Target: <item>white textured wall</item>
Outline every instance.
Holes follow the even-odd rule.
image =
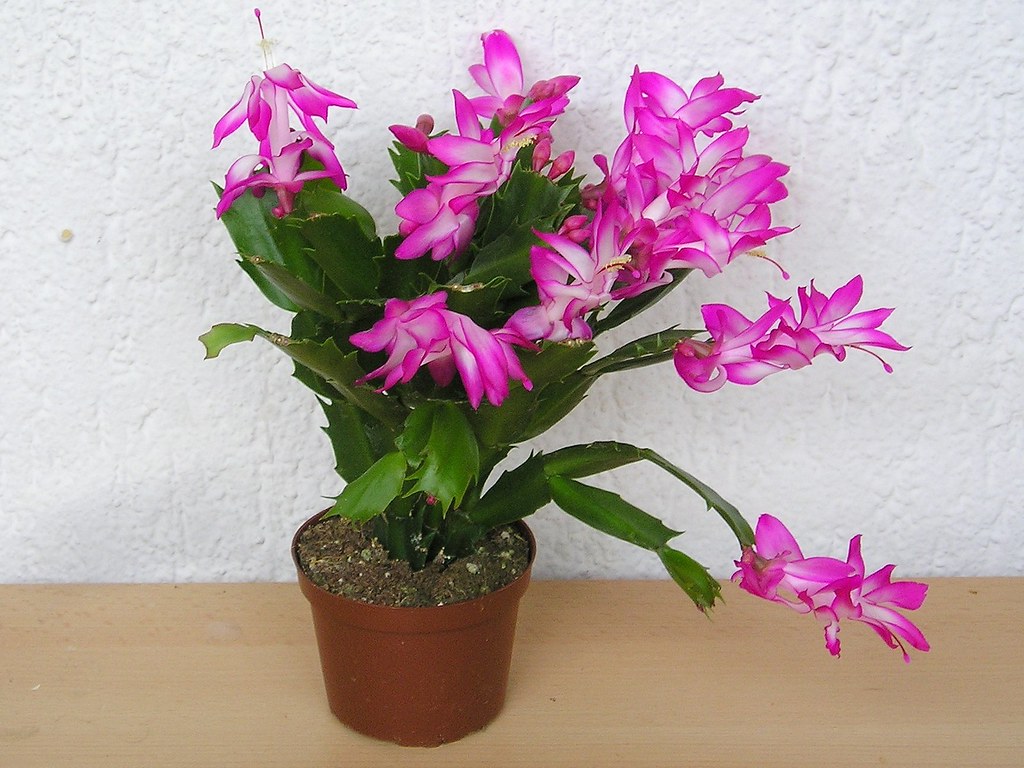
[[[903,574],[1024,574],[1024,468],[1021,234],[1024,16],[1011,2],[582,2],[268,2],[261,5],[276,56],[361,104],[331,124],[355,194],[388,222],[396,197],[387,183],[386,125],[411,121],[424,110],[450,120],[450,88],[471,86],[465,68],[479,58],[479,33],[502,26],[518,41],[529,75],[582,74],[570,112],[557,126],[558,148],[576,147],[584,169],[593,152],[611,152],[621,138],[621,94],[635,62],[688,83],[713,72],[764,97],[742,118],[754,129],[750,146],[791,165],[789,196],[777,218],[801,227],[771,248],[795,276],[787,285],[767,265],[746,260],[710,282],[696,275],[637,330],[697,321],[700,302],[726,301],[755,314],[766,290],[787,296],[813,276],[828,290],[858,271],[866,275],[866,305],[899,307],[888,328],[913,351],[889,356],[895,375],[854,351],[843,365],[822,358],[812,368],[706,396],[687,390],[669,366],[603,380],[586,408],[544,439],[546,446],[610,436],[654,447],[705,479],[753,518],[767,510],[785,518],[810,551],[844,555],[847,536],[863,531],[869,566],[893,561]],[[288,579],[289,533],[338,488],[314,401],[266,344],[237,347],[206,363],[196,337],[219,320],[254,321],[287,328],[235,266],[229,240],[213,217],[210,179],[220,180],[242,141],[210,153],[210,129],[261,62],[250,2],[15,1],[2,8],[4,86],[0,156],[5,191],[0,228],[0,582]],[[550,508],[535,517],[542,575],[659,575],[652,556],[606,540]],[[626,469],[607,484],[689,533],[679,543],[724,576],[736,552],[726,528],[658,471]]]

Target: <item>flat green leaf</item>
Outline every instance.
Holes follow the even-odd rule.
[[[741,546],[754,546],[754,534],[750,526],[735,506],[728,502],[715,491],[692,475],[662,457],[651,449],[641,449],[644,459],[660,467],[692,489],[704,500],[708,508],[715,510],[731,529]]]
[[[433,497],[443,513],[461,503],[470,484],[479,474],[479,447],[472,427],[464,415],[453,402],[431,401],[416,408],[410,416],[401,435],[396,442],[413,470],[409,476],[416,483],[406,493],[407,497],[421,492]]]
[[[388,150],[390,156],[398,177],[390,182],[405,196],[414,189],[426,187],[428,175],[440,175],[446,172],[448,168],[445,164],[430,155],[414,152],[398,142],[394,142],[393,147]]]
[[[643,456],[640,450],[624,444],[609,442],[597,442],[586,444],[579,444],[565,447],[545,455],[545,469],[548,475],[572,478],[582,478],[607,471],[642,460]]]
[[[682,552],[666,546],[656,550],[664,566],[672,578],[686,593],[700,610],[705,613],[712,608],[720,595],[721,587],[718,581],[713,578],[705,567]]]
[[[434,417],[437,403],[428,403],[420,407],[415,408],[409,415],[404,423],[402,431],[396,439],[396,444],[406,457],[410,466],[414,468],[418,467],[429,444],[434,423]]]
[[[543,342],[540,352],[534,353],[524,351],[519,353],[520,360],[526,373],[536,387],[563,380],[584,366],[597,351],[593,343],[577,340],[564,342]]]
[[[576,372],[594,354],[594,345],[587,343],[545,343],[539,352],[520,350],[517,354],[525,371],[533,384],[533,390],[527,391],[517,382],[511,382],[509,395],[497,409],[484,401],[479,408],[468,415],[483,444],[491,446],[512,444],[541,433],[580,401],[590,384],[577,377],[576,383],[563,386],[560,381]],[[576,390],[576,386],[583,387],[582,392]]]
[[[299,279],[310,285],[318,285],[319,268],[309,258],[306,252],[307,244],[298,231],[285,220],[274,217],[270,210],[276,205],[276,196],[269,194],[257,199],[249,190],[233,202],[232,206],[222,215],[221,219],[228,231],[239,254],[244,257],[257,257],[284,267]]]
[[[336,457],[336,471],[347,482],[352,482],[370,468],[377,458],[367,434],[367,426],[361,416],[361,411],[344,400],[329,401],[318,398],[328,421],[324,431],[328,436]]]
[[[324,342],[307,339],[300,340],[267,331],[252,325],[227,324],[215,327],[201,338],[207,347],[208,357],[215,357],[226,345],[251,339],[250,333],[261,336],[310,372],[321,378],[353,405],[363,410],[388,427],[397,428],[405,419],[407,413],[401,405],[367,386],[354,383],[366,374],[356,361],[356,352],[342,353],[331,338]],[[316,380],[297,370],[296,377],[319,394],[326,397],[330,394],[315,386]]]
[[[389,426],[398,427],[405,418],[405,410],[396,402],[364,385],[354,383],[366,374],[356,360],[356,352],[342,353],[332,339],[320,343],[310,340],[296,340],[276,334],[261,331],[261,335],[285,353],[323,378],[350,402]]]
[[[379,262],[381,273],[378,289],[381,295],[410,300],[436,290],[438,285],[446,282],[447,266],[444,261],[434,261],[426,257],[418,259],[399,259],[394,256],[395,251],[404,239],[401,235],[393,235],[383,239],[384,258]]]
[[[357,222],[365,237],[372,240],[376,238],[376,225],[369,211],[339,190],[330,179],[317,179],[305,183],[298,199],[301,214],[309,220],[322,215],[339,215]]]
[[[332,401],[339,398],[339,391],[328,383],[323,377],[293,359],[293,377],[307,387],[321,398],[328,401]]]
[[[475,411],[467,404],[465,405],[466,415],[478,436],[481,443],[486,446],[506,446],[521,439],[523,425],[529,422],[533,412],[536,400],[536,393],[525,390],[520,382],[510,382],[509,394],[498,407],[493,406],[485,400]]]
[[[521,439],[528,439],[541,434],[565,417],[581,403],[592,385],[597,381],[597,377],[589,377],[578,373],[564,380],[544,387],[538,395],[536,408],[531,419],[523,430]]]
[[[380,278],[380,268],[377,261],[384,255],[380,241],[366,236],[358,220],[340,215],[326,215],[301,222],[299,227],[303,235],[313,246],[309,256],[320,266],[330,283],[337,287],[343,298],[353,300],[380,298],[377,288]]]
[[[265,277],[263,273],[252,264],[244,259],[240,259],[237,263],[269,301],[276,306],[287,311],[297,313],[301,311],[300,307],[288,298],[286,294]]]
[[[239,342],[252,341],[259,329],[254,326],[230,323],[215,324],[207,333],[200,336],[199,340],[203,343],[206,349],[206,359],[216,358],[225,347]]]
[[[667,527],[658,519],[626,501],[617,494],[563,477],[555,476],[548,479],[553,501],[566,512],[594,528],[600,531],[641,547],[656,551],[680,533]]]
[[[485,531],[500,525],[508,524],[529,516],[552,500],[542,454],[535,454],[514,469],[505,471],[494,484],[467,513],[469,520]]]
[[[680,341],[705,332],[701,330],[680,330],[670,328],[632,341],[620,347],[613,352],[586,365],[581,372],[593,376],[661,363],[672,358],[676,344]]]
[[[438,287],[448,293],[447,307],[452,311],[471,317],[479,326],[488,327],[499,324],[497,320],[506,298],[522,291],[505,277],[497,277],[486,283],[452,283]]]
[[[364,522],[383,513],[400,494],[405,480],[406,464],[404,456],[400,452],[395,451],[384,456],[353,481],[347,484],[335,503],[325,516],[333,516],[337,515],[359,522]]]
[[[293,304],[299,308],[317,313],[336,321],[340,321],[344,318],[334,301],[291,273],[287,268],[259,257],[243,256],[244,261],[259,273],[266,281],[272,285]]]
[[[600,441],[588,444],[569,446],[548,454],[545,459],[548,474],[575,478],[592,475],[642,460],[651,462],[675,477],[697,493],[705,502],[708,508],[715,510],[731,529],[741,546],[752,546],[754,542],[753,531],[737,509],[707,485],[652,450],[614,441]]]
[[[523,224],[508,229],[477,252],[470,267],[465,276],[465,283],[487,283],[495,279],[504,278],[514,286],[524,285],[532,280],[531,273],[530,249],[541,242],[533,232],[534,226],[530,224]]]
[[[484,222],[480,236],[480,242],[487,243],[523,224],[544,230],[556,228],[565,214],[565,203],[573,188],[559,185],[533,170],[528,164],[517,161],[508,179],[497,192],[486,201],[488,210],[481,212]],[[529,153],[524,153],[524,159],[529,158]]]

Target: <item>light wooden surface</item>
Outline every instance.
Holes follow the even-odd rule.
[[[807,766],[1024,766],[1024,579],[935,579],[918,619],[934,648],[906,665],[861,625],[843,627],[843,659],[828,657],[815,621],[725,587],[726,602],[708,622],[667,582],[536,582],[523,600],[507,708],[491,727],[458,743],[431,750],[403,749],[355,735],[334,720],[326,707],[307,606],[295,585],[0,586],[0,766],[7,768],[213,766],[220,768],[351,766]]]

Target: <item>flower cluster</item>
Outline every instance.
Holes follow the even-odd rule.
[[[524,347],[531,341],[589,340],[594,336],[590,321],[601,309],[672,282],[680,270],[698,269],[711,278],[738,256],[791,229],[771,225],[770,205],[787,196],[781,180],[789,168],[764,155],[743,155],[749,131],[732,125],[738,109],[758,97],[744,90],[725,87],[721,75],[701,80],[688,92],[662,74],[636,69],[623,100],[627,134],[611,159],[595,157],[605,179],[582,192],[591,214],[566,216],[557,232],[539,231],[528,256],[538,302],[513,311],[502,328],[470,336],[463,359],[489,360],[512,379],[524,380],[509,342],[490,343],[505,337]],[[508,181],[521,148],[532,146],[531,169],[553,179],[569,172],[575,155],[568,150],[551,162],[552,129],[579,77],[557,76],[526,87],[520,56],[508,35],[498,29],[483,36],[484,61],[469,71],[485,94],[474,98],[453,90],[457,134],[430,135],[434,120],[424,114],[415,126],[390,126],[403,146],[442,163],[447,172],[425,176],[425,186],[409,191],[394,209],[401,219],[395,259],[452,260],[469,249],[482,201]],[[769,296],[770,309],[755,322],[725,304],[708,304],[701,309],[710,340],[683,339],[674,350],[675,367],[683,380],[696,391],[711,392],[728,381],[750,385],[779,370],[803,367],[825,350],[843,361],[846,346],[907,349],[877,328],[891,310],[878,309],[850,315],[863,290],[859,276],[827,298],[813,287],[800,289],[801,319],[796,321],[789,303]],[[355,108],[354,102],[316,85],[285,64],[250,80],[240,100],[216,123],[214,146],[246,121],[259,142],[260,153],[242,157],[231,166],[217,211],[219,216],[246,190],[275,189],[280,200],[274,215],[290,213],[296,193],[306,181],[326,177],[345,190],[346,178],[332,146],[312,118],[326,118],[330,106]],[[353,336],[353,343],[366,350],[387,350],[389,359],[365,378],[383,377],[382,390],[409,381],[424,364],[437,384],[451,380],[438,361],[436,312],[405,312],[403,342],[369,342],[393,331],[395,321],[388,312],[367,335]],[[509,385],[482,387],[467,364],[456,367],[471,402],[478,405],[482,391],[493,406],[501,405]],[[313,158],[320,166],[301,171],[303,154]],[[289,111],[299,117],[302,131],[289,127]]]
[[[791,302],[769,296],[769,309],[757,320],[751,321],[731,307],[719,303],[702,306],[703,319],[712,339],[708,343],[686,338],[677,344],[674,357],[676,370],[686,383],[696,391],[709,392],[719,389],[727,381],[746,385],[755,384],[770,374],[787,369],[798,369],[810,364],[815,356],[827,352],[842,362],[848,347],[867,351],[864,347],[877,347],[899,351],[909,350],[877,327],[891,314],[892,309],[878,309],[851,314],[861,297],[863,286],[862,278],[858,275],[828,297],[813,286],[799,289],[801,316],[797,321]],[[883,361],[884,370],[891,372],[891,367]]]
[[[716,75],[685,89],[660,73],[634,69],[623,99],[624,137],[613,154],[594,158],[602,177],[590,185],[574,175],[574,151],[555,152],[554,127],[579,79],[565,74],[527,84],[519,54],[506,32],[483,34],[483,60],[468,70],[481,93],[473,96],[454,89],[454,132],[436,131],[433,117],[422,114],[413,125],[392,125],[398,234],[381,238],[371,215],[345,194],[346,174],[321,126],[330,109],[356,106],[283,63],[249,79],[241,97],[215,125],[214,146],[247,122],[259,149],[231,164],[217,209],[242,257],[239,263],[269,300],[295,315],[289,337],[244,324],[220,324],[202,337],[211,358],[228,345],[262,336],[293,359],[296,377],[318,394],[345,487],[330,513],[375,523],[392,555],[417,567],[467,552],[489,529],[527,516],[551,501],[595,528],[656,553],[670,575],[703,611],[713,606],[720,587],[705,567],[668,544],[679,533],[615,494],[580,481],[583,477],[639,461],[653,462],[702,497],[735,533],[742,552],[736,577],[745,591],[817,616],[824,626],[829,650],[838,655],[838,622],[846,618],[868,623],[890,646],[928,650],[921,632],[895,609],[916,609],[924,599],[925,585],[890,581],[891,566],[866,576],[857,536],[846,561],[805,557],[780,521],[762,515],[755,533],[736,508],[688,473],[649,449],[610,440],[537,453],[493,478],[514,446],[546,431],[582,403],[596,380],[606,374],[670,361],[690,388],[708,394],[728,382],[751,385],[778,371],[803,368],[825,353],[842,362],[849,349],[907,350],[881,328],[891,309],[857,310],[864,284],[857,276],[828,295],[811,284],[798,290],[798,304],[768,295],[768,309],[754,321],[724,303],[702,306],[703,330],[663,329],[598,357],[596,338],[630,320],[693,274],[713,278],[744,253],[767,259],[759,249],[792,229],[772,222],[772,206],[786,197],[786,165],[747,150],[748,129],[734,124],[742,109],[759,98]]]
[[[451,383],[457,370],[464,385],[472,408],[478,408],[485,394],[491,403],[500,403],[508,396],[510,379],[518,380],[529,391],[533,386],[524,372],[512,346],[533,347],[527,340],[509,329],[486,331],[466,316],[447,309],[445,292],[438,292],[409,301],[389,298],[384,308],[384,318],[369,330],[354,334],[350,339],[357,348],[372,352],[386,351],[389,357],[380,367],[366,374],[357,383],[384,376],[383,389],[389,389],[399,382],[408,383],[425,364],[435,383],[443,387]]]
[[[890,581],[895,566],[888,565],[868,575],[861,554],[860,535],[851,538],[847,561],[826,557],[805,558],[796,540],[782,522],[770,515],[762,515],[757,522],[754,547],[745,547],[733,578],[743,589],[756,596],[785,605],[801,613],[812,613],[823,626],[826,646],[833,656],[840,655],[839,623],[842,618],[866,623],[892,648],[900,648],[907,663],[911,660],[904,643],[923,652],[929,650],[929,644],[919,629],[896,609],[914,610],[922,606],[928,586],[920,582]]]
[[[320,178],[329,178],[343,191],[347,185],[347,180],[332,143],[325,137],[313,118],[326,120],[329,107],[357,108],[355,102],[319,86],[285,63],[264,72],[264,77],[253,76],[246,85],[240,98],[217,123],[214,129],[214,149],[245,122],[259,143],[259,153],[242,156],[227,171],[224,190],[216,211],[219,218],[246,189],[262,195],[269,187],[277,192],[279,204],[273,213],[281,218],[292,211],[294,198],[306,182]],[[305,156],[317,161],[321,167],[313,170],[300,170]],[[290,126],[289,111],[300,119],[302,130],[295,130]]]
[[[464,250],[472,236],[479,211],[478,200],[493,194],[509,178],[518,150],[532,144],[545,148],[548,156],[535,152],[533,166],[538,172],[547,164],[551,145],[550,128],[569,102],[565,94],[578,83],[578,77],[560,77],[538,82],[524,93],[524,75],[518,53],[507,33],[497,30],[483,36],[484,63],[470,68],[470,74],[487,95],[471,99],[457,90],[453,91],[455,116],[459,132],[430,138],[428,134],[433,121],[428,119],[416,127],[391,125],[391,132],[409,149],[431,155],[449,167],[445,174],[429,177],[425,188],[413,190],[396,206],[396,212],[402,220],[399,231],[406,238],[394,253],[398,259],[416,259],[429,252],[434,260],[444,259]],[[556,177],[571,167],[575,155],[567,152],[550,164],[549,177]],[[479,118],[497,125],[497,129],[482,129]]]

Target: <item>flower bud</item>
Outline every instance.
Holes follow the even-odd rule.
[[[417,119],[415,125],[415,129],[428,136],[434,131],[434,120],[432,116],[428,114],[421,114]]]
[[[404,146],[414,152],[421,153],[427,152],[428,144],[428,137],[426,133],[414,127],[399,125],[393,125],[388,128],[399,142]]]
[[[575,157],[574,151],[568,150],[559,155],[552,163],[551,167],[548,172],[548,178],[553,180],[569,171],[573,165]]]
[[[534,148],[532,159],[532,169],[539,174],[548,162],[550,158],[552,146],[552,140],[548,137],[544,137],[537,142]]]

